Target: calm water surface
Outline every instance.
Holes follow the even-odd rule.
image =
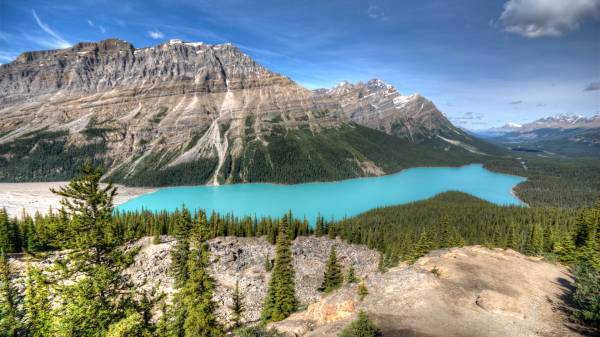
[[[524,205],[511,192],[513,187],[526,179],[521,177],[496,173],[487,170],[478,164],[459,167],[410,168],[388,176],[353,179],[335,182],[311,183],[292,185],[282,185],[258,183],[215,186],[197,186],[164,188],[152,193],[137,197],[117,207],[120,211],[145,209],[152,210],[174,210],[184,205],[191,209],[203,209],[208,212],[233,213],[237,216],[251,215],[262,216],[280,216],[291,209],[296,217],[306,216],[312,223],[319,213],[327,219],[340,219],[346,216],[351,216],[377,207],[402,204],[429,198],[446,191],[461,191],[499,205]]]

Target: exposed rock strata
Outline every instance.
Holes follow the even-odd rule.
[[[128,42],[110,39],[98,42],[85,42],[66,49],[23,53],[13,62],[0,67],[0,145],[30,137],[41,131],[66,131],[65,146],[80,147],[95,144],[106,148],[95,153],[97,159],[105,161],[110,168],[109,175],[122,180],[148,169],[160,170],[198,161],[208,162],[209,177],[195,183],[217,183],[227,181],[247,181],[244,172],[234,172],[235,177],[228,177],[231,162],[244,156],[244,152],[252,143],[267,145],[269,136],[281,134],[282,130],[300,129],[315,133],[349,124],[355,123],[418,143],[434,140],[449,146],[461,146],[445,139],[468,142],[471,137],[452,125],[433,103],[419,95],[402,95],[390,85],[376,79],[364,83],[350,84],[345,82],[332,89],[308,90],[284,76],[270,71],[230,44],[211,45],[174,40],[157,46],[136,49]],[[376,175],[384,172],[369,162],[359,165],[359,175]],[[11,152],[0,154],[0,160],[10,160]]]

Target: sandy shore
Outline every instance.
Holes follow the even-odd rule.
[[[57,188],[68,183],[66,182],[37,182],[33,183],[0,183],[0,208],[5,207],[9,216],[21,217],[23,210],[32,215],[37,211],[41,213],[47,213],[50,207],[54,209],[60,208],[59,197],[50,192],[50,188]],[[114,201],[116,205],[121,204],[137,196],[155,191],[157,189],[138,187],[128,187],[120,185],[115,185],[118,187],[117,194]]]

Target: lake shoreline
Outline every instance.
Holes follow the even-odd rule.
[[[69,183],[61,181],[56,182],[34,182],[12,183],[0,183],[0,208],[5,208],[9,217],[14,217],[21,218],[24,210],[28,214],[32,216],[38,211],[42,214],[46,214],[50,208],[54,211],[60,209],[60,201],[62,197],[56,195],[51,192],[49,188],[58,188]],[[120,205],[130,200],[139,196],[157,191],[157,188],[132,187],[116,184],[117,190],[117,194],[114,201],[115,206]]]
[[[510,193],[523,207],[530,207],[516,194],[516,187],[522,183],[526,182],[528,178],[493,171],[488,169],[481,163],[473,163],[460,166],[431,166],[406,168],[396,172],[384,175],[351,178],[343,180],[315,182],[307,182],[295,184],[266,183],[258,182],[236,184],[214,185],[205,184],[201,185],[188,185],[157,187],[135,187],[123,185],[114,185],[118,188],[115,200],[115,208],[141,196],[153,194],[163,190],[202,188],[200,187],[231,188],[241,185],[248,187],[253,187],[257,185],[263,185],[281,187],[299,187],[317,185],[329,185],[335,187],[345,183],[359,183],[369,179],[383,178],[403,174],[409,174],[414,170],[454,169],[459,170],[471,167],[478,167],[493,174],[520,178],[524,180],[511,187]],[[32,216],[36,211],[45,214],[51,207],[54,211],[60,208],[60,198],[49,191],[50,188],[55,188],[67,184],[67,182],[32,182],[28,183],[0,183],[0,207],[5,207],[10,217],[21,217],[23,210]]]
[[[479,163],[470,163],[457,166],[417,166],[404,168],[400,170],[381,175],[377,175],[354,177],[338,180],[333,180],[313,181],[293,183],[262,182],[243,182],[231,184],[223,184],[215,185],[210,183],[191,185],[173,185],[153,187],[151,186],[136,186],[120,185],[132,188],[145,188],[158,190],[161,189],[177,188],[209,187],[216,187],[240,185],[251,185],[256,184],[280,186],[291,186],[317,184],[330,184],[341,183],[354,180],[368,179],[373,178],[390,176],[414,169],[458,169],[473,165],[480,166],[484,169],[492,173],[502,175],[514,177],[524,178],[524,183],[528,178],[520,176],[497,171],[492,170],[486,167],[485,164]]]
[[[234,214],[238,216],[275,217],[290,211],[299,216],[307,216],[309,220],[314,219],[319,215],[326,218],[338,219],[355,215],[374,208],[399,205],[432,198],[443,192],[454,191],[462,192],[498,205],[527,206],[524,202],[516,196],[513,188],[526,179],[522,177],[488,170],[481,164],[471,164],[458,167],[429,167],[411,168],[389,175],[373,177],[363,177],[333,182],[315,182],[289,185],[266,183],[233,184],[216,186],[204,185],[167,187],[131,200],[116,209],[125,212],[142,209],[153,211],[174,211],[184,206],[191,210],[202,209],[209,213],[213,211],[222,214]]]

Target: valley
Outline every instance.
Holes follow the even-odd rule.
[[[281,36],[269,30],[270,49],[248,47],[249,41],[261,44],[258,36],[235,45],[207,31],[160,24],[142,40],[139,33],[125,34],[138,44],[111,37],[116,27],[146,27],[143,23],[121,21],[107,29],[87,19],[88,26],[103,32],[90,42],[68,43],[41,20],[35,9],[31,9],[35,23],[56,42],[42,44],[46,50],[21,49],[11,58],[0,49],[0,87],[0,337],[365,337],[594,336],[600,332],[600,116],[560,115],[473,132],[454,125],[491,125],[517,116],[521,109],[557,109],[580,99],[586,107],[598,85],[590,85],[570,101],[548,89],[547,100],[565,100],[548,105],[511,97],[521,90],[503,77],[516,72],[505,71],[471,83],[473,69],[495,69],[496,64],[470,64],[481,57],[469,54],[452,61],[453,55],[466,48],[457,43],[442,58],[438,52],[427,67],[408,62],[403,69],[388,67],[432,48],[403,48],[410,39],[390,44],[403,47],[389,55],[344,56],[366,50],[377,54],[389,44],[366,48],[376,34],[348,49],[311,48],[311,40],[339,41],[326,29],[308,38],[291,56],[274,49],[301,38],[295,34]],[[295,65],[306,54],[334,52],[318,56],[324,64],[300,76]],[[367,15],[383,27],[393,22],[372,4]],[[327,66],[335,70],[353,80],[331,85]],[[194,23],[224,22],[196,9]],[[428,83],[426,94],[436,99],[398,89]],[[211,36],[208,43],[171,38],[173,30],[186,37]],[[352,20],[350,26],[369,32],[378,25]],[[498,76],[512,86],[486,93],[488,83],[503,83]],[[447,70],[458,71],[450,82],[449,73],[436,65],[448,61]],[[241,30],[252,10],[235,23]],[[0,31],[0,44],[13,36]],[[489,31],[504,15],[499,20],[485,20]],[[516,28],[506,27],[503,34],[514,34]],[[487,113],[465,110],[472,105]],[[396,87],[377,76],[384,74]]]
[[[549,157],[594,158],[600,157],[600,114],[589,117],[578,115],[561,114],[556,116],[543,118],[521,125],[514,124],[487,130],[474,131],[473,133],[487,140],[517,152],[531,153]]]

